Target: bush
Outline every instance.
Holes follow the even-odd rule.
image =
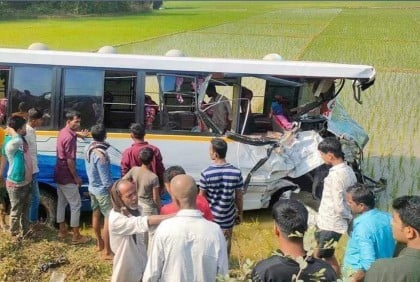
[[[0,1],[0,17],[4,19],[7,18],[31,18],[41,16],[85,15],[94,14],[110,14],[131,12],[148,12],[152,10],[154,4],[150,1],[139,2],[135,1],[70,1],[72,2],[64,1],[56,1],[52,2],[46,1],[39,1],[34,2],[30,1],[18,2],[12,2]]]

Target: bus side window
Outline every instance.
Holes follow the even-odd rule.
[[[62,126],[64,125],[64,117],[65,113],[71,110],[79,111],[81,114],[81,129],[90,129],[90,127],[102,121],[103,117],[102,103],[103,87],[103,71],[97,70],[75,69],[64,69],[64,86],[63,91],[64,98]]]
[[[137,76],[136,72],[124,71],[105,71],[104,91],[103,104],[104,117],[103,121],[106,127],[110,128],[127,130],[131,124],[135,122],[136,91]]]
[[[43,112],[43,127],[52,127],[52,122],[51,115],[53,102],[52,101],[53,97],[52,93],[53,85],[53,71],[51,67],[18,66],[13,69],[13,82],[8,99],[12,100],[8,103],[11,107],[10,111],[11,113],[23,111],[26,111],[31,108],[37,108]],[[21,105],[21,109],[19,109],[19,105]]]
[[[160,83],[158,86],[159,94],[159,103],[160,107],[159,118],[159,127],[158,129],[166,131],[183,132],[198,132],[198,123],[196,113],[197,95],[196,88],[197,80],[195,76],[170,74],[158,74],[156,81]]]

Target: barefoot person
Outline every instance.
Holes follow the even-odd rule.
[[[108,219],[112,206],[109,190],[113,183],[111,172],[110,161],[107,149],[109,148],[109,144],[105,142],[106,136],[106,128],[101,124],[92,126],[91,133],[93,140],[85,149],[85,165],[89,181],[89,185],[88,189],[91,197],[92,217],[92,225],[97,242],[98,251],[104,251],[103,258],[105,259],[112,260],[113,256],[110,246],[109,240]],[[104,226],[102,236],[101,233],[101,213],[104,217]]]
[[[82,184],[82,180],[77,173],[76,168],[77,132],[80,128],[81,119],[79,111],[69,111],[66,115],[66,125],[59,133],[57,141],[57,160],[54,175],[57,186],[58,203],[57,204],[57,222],[59,225],[59,238],[63,239],[67,237],[68,233],[67,227],[65,221],[65,214],[66,206],[70,204],[70,225],[73,231],[72,240],[72,244],[80,244],[87,243],[90,239],[81,235],[79,226],[80,218],[81,198],[79,192],[79,188]],[[86,134],[87,131],[82,131],[82,135]]]
[[[228,254],[230,254],[232,233],[235,222],[239,223],[242,221],[243,211],[243,178],[240,170],[226,161],[227,144],[222,138],[215,138],[211,140],[209,151],[210,158],[213,162],[210,166],[202,171],[199,184],[200,190],[200,194],[208,200],[215,222],[220,226],[226,238]]]

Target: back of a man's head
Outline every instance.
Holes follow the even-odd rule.
[[[174,177],[178,175],[186,174],[185,170],[180,166],[172,166],[168,168],[164,171],[163,177],[164,183],[169,184]]]
[[[399,216],[401,220],[404,225],[410,226],[416,230],[420,234],[420,196],[401,196],[403,197],[396,198],[393,202],[392,206],[394,210]]]
[[[226,141],[221,138],[214,138],[210,141],[211,143],[211,145],[215,153],[216,152],[218,156],[218,158],[223,159],[226,157],[228,147]]]
[[[96,141],[103,142],[106,138],[106,129],[104,125],[102,124],[97,124],[92,126],[90,131],[93,139]]]
[[[330,153],[331,153],[337,158],[339,158],[344,159],[344,155],[341,148],[341,144],[339,140],[337,138],[333,137],[327,137],[321,141],[318,145],[318,150],[325,154]]]
[[[7,123],[7,127],[8,126],[16,131],[19,129],[20,129],[26,124],[26,120],[22,117],[18,116],[12,116],[8,119]]]
[[[152,149],[148,147],[144,147],[139,153],[139,158],[142,164],[146,165],[147,166],[151,164],[154,156],[154,153]]]
[[[32,108],[28,110],[28,119],[31,120],[37,120],[43,118],[43,112],[40,110],[36,108]]]
[[[133,123],[130,127],[130,132],[132,136],[133,137],[137,139],[143,140],[145,135],[145,129],[143,125],[139,123]]]
[[[359,183],[356,184],[351,186],[346,189],[346,192],[350,194],[352,198],[353,202],[354,202],[358,204],[364,204],[369,210],[374,208],[375,206],[375,196],[373,192],[370,188],[363,184]]]
[[[171,186],[172,196],[179,204],[181,209],[184,208],[190,208],[195,207],[195,204],[198,191],[196,182],[191,176],[187,175],[176,175],[171,181]]]
[[[303,235],[306,231],[308,227],[308,212],[304,205],[300,202],[296,200],[292,199],[279,199],[274,205],[272,209],[272,215],[277,226],[284,237],[289,238],[289,240],[304,239],[299,237],[295,237],[298,233]]]

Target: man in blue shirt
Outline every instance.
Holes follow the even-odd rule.
[[[390,215],[375,208],[375,198],[372,190],[362,184],[356,184],[346,189],[346,201],[353,214],[357,215],[349,229],[349,236],[343,262],[343,275],[344,281],[363,281],[366,271],[370,268],[374,261],[380,258],[391,258],[394,252],[395,244],[392,234],[391,219]]]
[[[106,128],[101,124],[92,126],[91,133],[93,140],[85,149],[85,162],[89,183],[88,189],[91,197],[92,217],[92,225],[96,238],[99,251],[105,250],[103,258],[110,260],[112,259],[112,253],[109,240],[108,219],[109,214],[112,208],[111,197],[110,199],[109,189],[113,183],[111,172],[109,155],[108,155],[107,151],[109,144],[105,142],[106,136]],[[101,235],[101,222],[100,224],[101,212],[105,218],[104,221],[104,225],[103,238]]]

